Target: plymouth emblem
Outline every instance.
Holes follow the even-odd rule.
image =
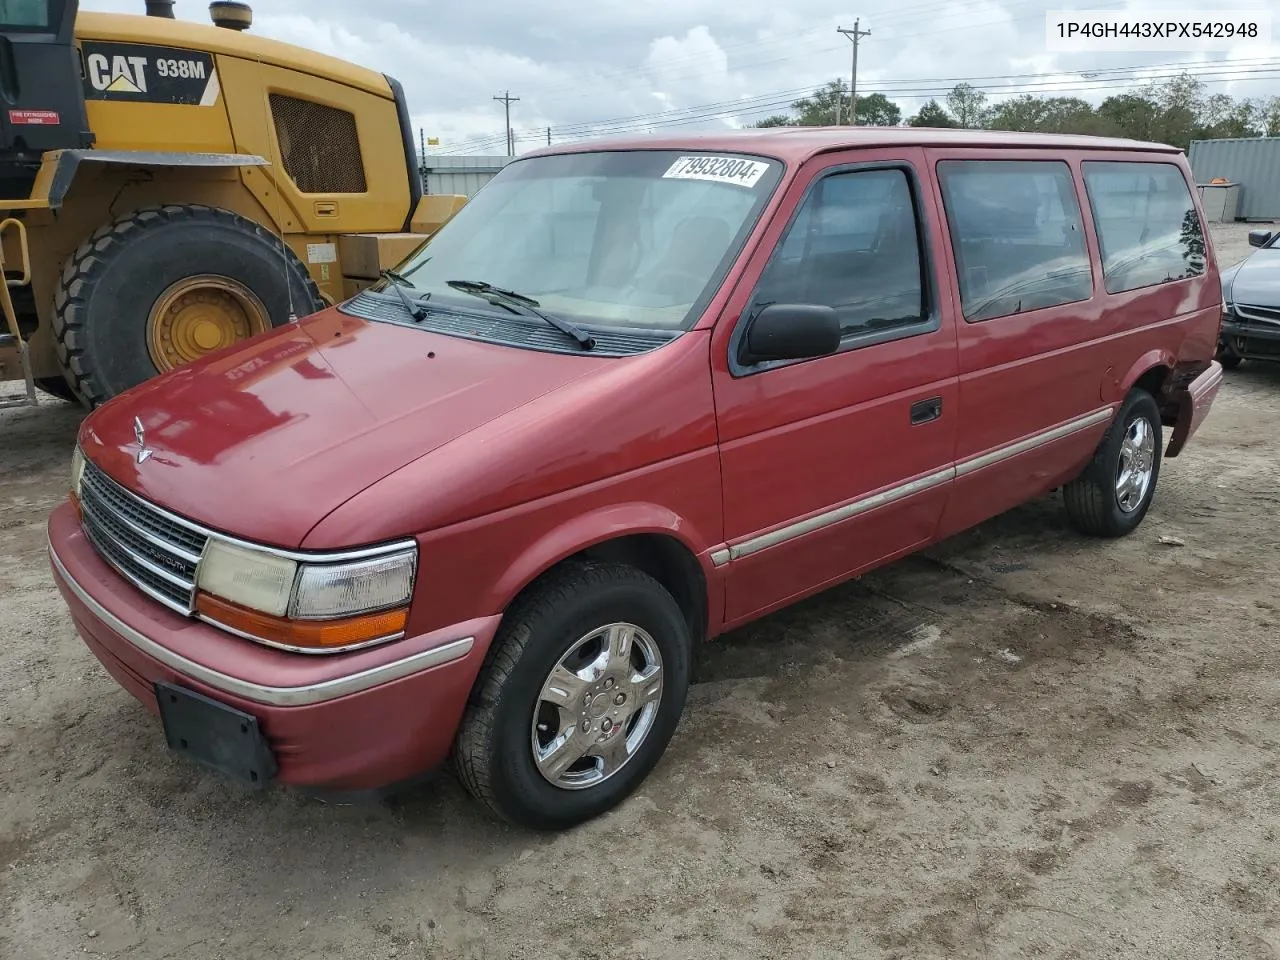
[[[138,450],[136,454],[136,463],[140,465],[152,455],[152,451],[145,446],[145,432],[143,424],[139,418],[135,417],[133,422],[135,439],[138,446]]]

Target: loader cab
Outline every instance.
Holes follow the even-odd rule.
[[[73,41],[78,0],[0,0],[0,198],[13,199],[27,197],[44,151],[88,147],[94,142],[87,121],[79,58]]]

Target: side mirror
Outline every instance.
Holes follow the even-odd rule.
[[[739,359],[744,365],[776,360],[810,359],[834,353],[839,349],[841,338],[840,322],[835,310],[828,306],[805,304],[770,304],[762,309],[750,324],[739,352]]]
[[[1270,231],[1262,229],[1251,230],[1248,234],[1248,241],[1251,247],[1263,247],[1268,243],[1272,236]]]

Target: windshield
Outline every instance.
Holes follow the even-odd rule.
[[[657,151],[634,151],[557,155],[514,161],[492,180],[415,256],[400,266],[399,273],[421,293],[430,293],[429,306],[502,311],[458,289],[459,283],[482,283],[535,300],[542,310],[587,326],[649,328],[675,331],[690,327],[715,291],[781,176],[781,163],[764,158]]]

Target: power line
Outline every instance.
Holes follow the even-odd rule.
[[[980,77],[959,77],[890,81],[896,84],[918,84],[912,87],[900,86],[886,90],[887,95],[901,99],[923,100],[950,92],[951,86],[935,86],[940,83],[967,82],[980,92],[1013,95],[1050,92],[1072,93],[1111,89],[1122,83],[1171,79],[1187,73],[1206,83],[1222,83],[1248,79],[1272,79],[1274,70],[1280,69],[1280,60],[1273,58],[1252,58],[1248,61],[1175,61],[1159,64],[1106,68],[1089,73],[1130,74],[1141,73],[1161,67],[1184,67],[1180,72],[1066,81],[1050,79],[1013,85],[971,82],[1042,78],[1042,74],[1017,74]],[[561,140],[576,135],[592,136],[679,125],[727,116],[737,117],[757,115],[788,106],[802,93],[812,93],[812,87],[763,94],[756,97],[694,105],[679,110],[612,118],[554,127]],[[473,151],[502,143],[500,137],[471,137],[443,155]]]
[[[1102,79],[1104,86],[1079,86],[1079,80],[1043,79],[1043,74],[1012,74],[975,77],[947,77],[881,81],[877,86],[889,96],[904,99],[923,99],[948,92],[952,88],[933,85],[979,81],[1024,80],[1041,81],[1013,86],[998,84],[979,84],[974,88],[999,95],[1054,90],[1062,91],[1104,89],[1109,85],[1146,79],[1151,80],[1165,79],[1179,74],[1149,74],[1146,78],[1133,75],[1165,67],[1178,67],[1194,76],[1205,76],[1204,71],[1232,70],[1237,72],[1213,82],[1225,82],[1235,79],[1249,79],[1249,74],[1258,72],[1244,67],[1269,68],[1280,62],[1273,58],[1259,58],[1228,61],[1178,61],[1107,68],[1090,71],[1086,79],[1093,80],[1097,74],[1116,74]],[[792,99],[813,93],[813,86],[776,91],[756,96],[702,104],[671,110],[562,125],[555,128],[562,136],[580,132],[589,133],[605,125],[645,126],[650,119],[658,126],[696,111],[712,111],[711,115],[741,113],[766,100],[769,108],[789,106]],[[499,144],[502,137],[468,137],[466,143]]]
[[[670,126],[720,117],[752,115],[790,105],[797,91],[782,91],[745,99],[705,104],[655,114],[614,118],[555,128],[563,138],[574,134],[599,135],[636,129]],[[1271,79],[1280,67],[1280,60],[1268,59],[1241,70],[1233,64],[1222,74],[1186,70],[1176,73],[1152,74],[1145,77],[1114,77],[1109,79],[1068,81],[1054,80],[1016,85],[969,84],[981,92],[1013,95],[1032,93],[1071,93],[1113,89],[1118,84],[1142,79],[1156,81],[1176,78],[1185,72],[1206,83],[1222,83],[1251,79]],[[892,96],[901,99],[922,100],[944,94],[953,88],[928,85],[892,90]],[[463,142],[471,149],[488,144],[498,145],[499,137],[472,137]],[[946,78],[967,82],[974,79],[1002,79],[994,78]],[[1142,66],[1127,68],[1132,71],[1143,71],[1151,68]],[[930,84],[930,81],[919,80],[910,82]]]
[[[662,61],[662,67],[683,63],[702,63],[750,46],[795,45],[796,52],[772,59],[754,60],[750,63],[751,69],[800,59],[813,60],[818,54],[835,52],[843,48],[839,43],[814,49],[811,42],[826,34],[827,28],[817,28],[803,33],[720,45],[716,53],[693,54]],[[931,14],[948,12],[955,8],[954,0],[936,0],[932,2],[904,7],[877,16],[878,27],[911,23],[922,18],[933,19]],[[945,33],[951,34],[970,30],[1025,22],[1043,16],[1038,12],[1029,16],[991,21],[968,22],[952,27],[944,27],[908,36],[917,36]],[[581,90],[581,81],[567,81],[540,88],[536,100],[542,104],[581,99],[591,94],[579,92],[573,96],[546,98],[547,94],[567,90]],[[649,71],[642,67],[622,70],[610,69],[592,73],[593,82],[646,76]],[[1005,8],[1010,12],[1026,5],[1039,6],[1041,0],[1019,0]],[[679,73],[672,75],[671,79],[695,75],[700,69],[689,74]],[[895,41],[902,38],[894,35],[891,28],[888,36]]]

